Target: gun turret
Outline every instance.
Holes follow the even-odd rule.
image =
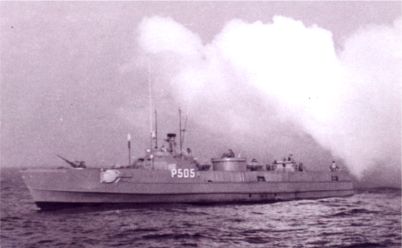
[[[77,161],[73,162],[59,155],[55,155],[67,163],[74,168],[86,168],[85,161]]]

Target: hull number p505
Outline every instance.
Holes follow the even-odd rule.
[[[184,168],[181,168],[177,169],[171,169],[171,177],[174,178],[195,178],[195,170],[193,169]]]

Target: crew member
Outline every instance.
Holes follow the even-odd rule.
[[[236,157],[235,156],[235,154],[232,149],[229,149],[228,152],[227,157],[232,158]]]
[[[303,171],[304,170],[303,165],[303,164],[301,161],[298,166],[298,169],[299,171]]]
[[[338,170],[338,167],[335,161],[336,160],[333,160],[330,168],[331,171],[335,171]]]

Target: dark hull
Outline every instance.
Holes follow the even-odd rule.
[[[187,195],[173,196],[175,195],[157,196],[154,195],[150,196],[137,195],[129,196],[125,195],[121,196],[127,199],[131,198],[135,198],[135,201],[127,202],[53,202],[39,201],[34,203],[42,210],[52,210],[78,208],[114,209],[129,208],[142,208],[166,206],[177,204],[208,205],[242,204],[267,203],[273,203],[283,201],[310,199],[317,199],[335,197],[345,197],[353,195],[353,190],[346,190],[344,191],[307,192],[299,193],[286,193],[270,194],[262,193],[229,195],[225,194],[207,195],[200,197]]]

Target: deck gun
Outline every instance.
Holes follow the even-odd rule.
[[[67,163],[74,168],[86,168],[85,161],[77,161],[73,162],[59,155],[55,155]]]

